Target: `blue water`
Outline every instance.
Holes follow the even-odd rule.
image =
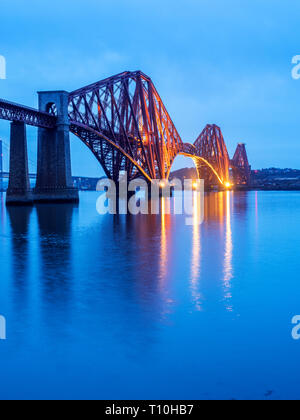
[[[202,225],[186,226],[184,216],[99,216],[95,208],[97,193],[81,193],[80,207],[43,205],[32,209],[5,209],[3,194],[0,203],[0,265],[1,269],[0,292],[0,313],[7,319],[7,341],[0,341],[0,398],[125,399],[280,399],[300,398],[299,379],[300,342],[291,340],[292,317],[300,313],[299,255],[300,243],[300,192],[214,193],[205,198],[205,221]]]

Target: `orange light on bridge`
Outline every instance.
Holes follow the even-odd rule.
[[[232,188],[232,184],[229,182],[225,182],[225,187],[229,189],[231,186]]]

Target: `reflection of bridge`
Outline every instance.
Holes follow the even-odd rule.
[[[218,185],[225,188],[231,186],[231,177],[235,183],[247,185],[250,180],[250,171],[245,146],[240,144],[231,162],[220,128],[214,125],[208,125],[203,131],[194,144],[183,143],[163,103],[150,78],[140,72],[126,72],[70,93],[61,91],[55,92],[39,92],[39,111],[30,108],[0,100],[0,118],[12,121],[10,155],[10,181],[7,196],[8,202],[41,201],[78,201],[78,193],[72,186],[69,131],[79,137],[95,156],[102,166],[107,176],[117,182],[120,171],[127,171],[129,180],[142,176],[150,182],[154,179],[168,179],[173,162],[178,155],[184,155],[192,158],[198,170],[199,177],[204,178],[208,185]],[[38,162],[36,186],[32,196],[29,188],[26,135],[25,125],[38,126]]]

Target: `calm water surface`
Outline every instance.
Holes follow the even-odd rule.
[[[215,193],[206,197],[204,225],[186,226],[184,216],[98,216],[95,207],[97,193],[82,193],[79,207],[42,205],[31,209],[4,209],[5,195],[0,196],[0,274],[0,313],[7,318],[7,341],[0,341],[0,398],[84,398],[121,399],[300,398],[299,375],[300,342],[291,339],[291,318],[300,313],[300,286],[299,282],[300,260],[300,192],[252,192],[248,193]]]

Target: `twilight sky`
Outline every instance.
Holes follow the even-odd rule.
[[[216,123],[221,127],[231,156],[238,142],[246,142],[250,161],[254,168],[275,166],[300,168],[300,133],[298,127],[300,111],[300,81],[291,78],[292,57],[300,53],[300,0],[152,0],[148,2],[133,0],[25,0],[10,0],[1,4],[0,35],[0,54],[7,58],[7,80],[0,80],[0,97],[31,106],[37,106],[36,91],[64,89],[70,91],[125,70],[141,70],[152,78],[183,140],[193,143],[207,123]],[[72,136],[72,162],[74,175],[97,176],[103,174],[99,164],[80,141]],[[36,129],[28,129],[30,160],[34,162],[36,153]],[[0,137],[7,142],[9,138],[9,123],[0,121]],[[30,163],[30,170],[35,170],[34,165]]]

